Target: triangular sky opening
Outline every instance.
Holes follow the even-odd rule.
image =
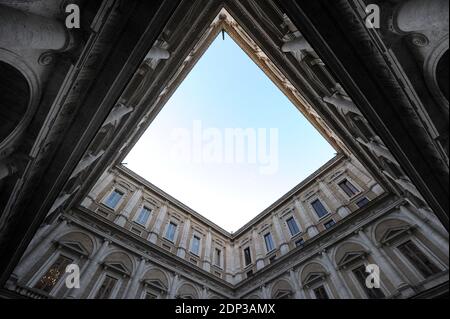
[[[235,231],[248,222],[335,156],[336,151],[266,75],[228,35],[219,35],[213,42],[152,123],[125,159],[127,167],[181,202],[229,232]],[[248,134],[243,147],[231,132],[235,133],[244,132]],[[256,146],[250,141],[254,141],[253,132],[256,137]],[[234,142],[230,142],[230,136],[234,136]]]

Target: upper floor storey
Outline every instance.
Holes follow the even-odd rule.
[[[220,227],[123,166],[118,166],[104,173],[87,197],[82,201],[81,206],[115,223],[134,235],[144,238],[151,243],[232,284],[236,284],[253,275],[293,249],[303,245],[312,238],[329,230],[346,217],[359,211],[384,192],[375,179],[355,160],[338,155],[294,188],[235,233],[229,233]]]

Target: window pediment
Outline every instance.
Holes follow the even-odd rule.
[[[345,254],[338,263],[338,267],[346,269],[345,268],[357,261],[365,259],[368,254],[367,252],[363,251],[359,251],[357,252],[349,252],[345,253]]]
[[[80,243],[79,242],[67,241],[60,241],[62,242],[57,242],[57,244],[80,255],[84,256],[88,256],[89,255],[89,251]]]
[[[313,285],[325,280],[325,278],[329,275],[323,272],[311,272],[313,273],[308,274],[304,282],[304,286],[308,288],[312,286]]]
[[[105,269],[109,269],[118,273],[124,276],[130,276],[130,273],[126,266],[122,263],[118,262],[114,262],[110,263],[111,262],[104,262],[103,265]]]
[[[167,287],[159,280],[148,280],[148,279],[143,281],[143,284],[148,287],[152,289],[162,293],[166,293],[167,291]]]
[[[388,245],[394,241],[395,240],[403,236],[410,234],[413,229],[413,227],[408,225],[403,226],[391,228],[385,231],[385,232],[381,238],[380,242],[384,245]]]

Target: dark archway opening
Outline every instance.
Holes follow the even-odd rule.
[[[30,96],[30,89],[27,81],[20,71],[9,64],[0,61],[0,139],[0,143],[6,139],[14,130],[23,118],[27,109]]]
[[[448,101],[449,99],[449,51],[447,50],[441,58],[437,66],[436,72],[436,76],[438,83],[440,89]]]

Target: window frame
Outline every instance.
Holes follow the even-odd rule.
[[[134,217],[134,222],[138,225],[146,228],[149,226],[153,213],[154,209],[149,207],[149,205],[144,205],[146,204],[142,205],[141,205],[138,210]],[[148,211],[148,216],[145,222],[145,223],[138,222],[144,209]]]
[[[170,221],[166,224],[165,232],[164,233],[164,237],[162,237],[168,241],[173,244],[176,242],[179,225],[175,221],[171,220],[168,220]],[[173,234],[173,238],[172,239],[168,237],[168,233],[171,226],[172,225],[176,226],[175,227]]]
[[[327,230],[334,228],[337,224],[337,223],[334,219],[330,219],[329,221],[323,223],[323,225],[326,231]],[[330,224],[332,223],[332,225],[328,227],[325,225]]]
[[[223,266],[223,249],[221,248],[215,247],[214,252],[214,265],[219,268],[221,269],[225,268]],[[219,257],[217,253],[217,252],[220,252]]]
[[[191,238],[190,247],[190,253],[194,255],[196,257],[200,257],[201,253],[202,244],[202,240],[201,236],[195,233],[194,233]],[[196,252],[193,250],[195,241],[196,242],[198,242],[198,246],[197,247],[198,251]]]
[[[246,268],[252,265],[253,265],[253,260],[252,251],[250,247],[251,246],[248,246],[242,250],[243,254],[244,268]],[[250,262],[247,262],[247,256],[246,251],[248,251],[248,261]]]
[[[312,199],[309,203],[311,208],[315,214],[315,215],[319,221],[324,219],[331,215],[331,211],[323,200],[319,197]],[[324,208],[327,213],[324,215],[323,216],[319,216],[319,215],[315,208],[313,204],[316,202],[319,202],[323,208]]]
[[[362,190],[358,183],[355,183],[355,181],[347,176],[346,176],[340,180],[340,181],[336,183],[339,189],[348,199],[352,199],[362,193]],[[352,195],[349,194],[341,185],[346,182],[348,183],[352,186],[351,187],[349,187],[346,185],[352,193]],[[353,187],[355,189],[355,193],[351,188]]]
[[[103,205],[109,209],[114,210],[112,211],[117,211],[125,199],[127,192],[123,187],[119,187],[119,185],[116,185],[112,187],[112,188],[103,199],[102,202]],[[112,207],[107,203],[109,199],[112,195],[114,193],[122,193],[121,198],[119,199],[114,207]]]
[[[62,251],[58,250],[40,267],[38,272],[33,276],[29,282],[28,286],[39,291],[44,293],[50,296],[56,296],[64,282],[68,274],[64,272],[59,278],[55,284],[49,292],[44,292],[46,291],[36,288],[34,288],[43,276],[49,271],[52,266],[61,256],[68,259],[72,260],[71,264],[78,264],[79,258],[72,254]]]
[[[442,272],[443,270],[440,260],[431,253],[428,248],[419,241],[412,237],[405,238],[397,242],[394,247],[397,254],[401,259],[412,271],[415,275],[424,280],[425,280],[437,274],[433,274],[427,277],[423,274],[409,258],[401,251],[399,247],[409,242],[413,243],[422,254]]]
[[[267,254],[273,253],[276,249],[276,246],[274,238],[271,232],[268,232],[263,236],[266,248]],[[270,250],[269,248],[269,244],[272,246]],[[269,242],[268,240],[269,238]]]
[[[367,206],[367,204],[368,206],[371,200],[366,196],[364,196],[355,201],[355,205],[360,209],[361,209]],[[364,200],[368,201],[362,206],[361,206],[358,204]]]
[[[369,276],[369,273],[365,272],[367,265],[366,263],[357,263],[350,268],[349,271],[350,274],[353,282],[356,286],[357,291],[363,296],[367,297],[369,299],[386,299],[386,298],[389,294],[384,286],[382,282],[380,282],[380,287],[378,290],[383,294],[382,298],[371,298],[370,294],[368,293],[369,289],[368,287],[364,287],[362,282],[360,282],[360,280],[355,273],[356,270],[360,268],[364,267],[364,273],[367,274],[366,277]],[[376,289],[378,288],[373,288]]]
[[[291,216],[286,219],[286,224],[291,236],[291,238],[293,238],[302,233],[301,227],[300,227],[298,222],[296,218],[293,216]],[[295,225],[298,231],[297,233],[293,234],[292,229],[291,229],[289,221],[292,221]]]

